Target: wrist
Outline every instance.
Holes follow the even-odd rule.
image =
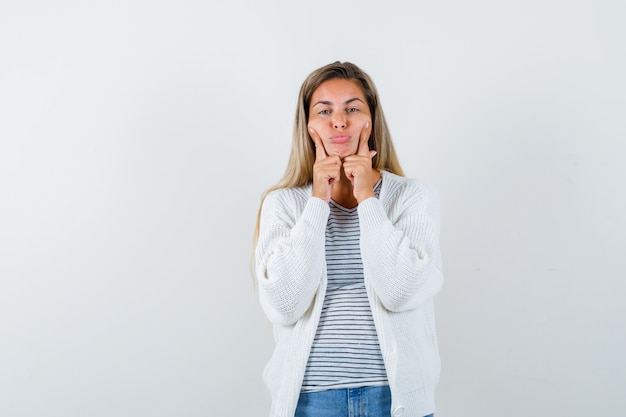
[[[357,196],[355,196],[359,204],[363,201],[370,198],[375,197],[375,195],[372,191],[371,193],[368,193]]]

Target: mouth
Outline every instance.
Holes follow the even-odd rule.
[[[341,134],[340,135],[336,135],[331,137],[330,140],[332,143],[337,144],[342,144],[347,142],[350,140],[350,136],[349,135]]]

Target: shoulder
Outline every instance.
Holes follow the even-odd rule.
[[[266,198],[279,199],[306,199],[310,197],[311,189],[311,185],[301,187],[281,188],[275,189],[267,193]]]
[[[294,208],[305,205],[311,195],[311,186],[303,186],[305,187],[285,188],[281,188],[269,191],[264,198],[263,205],[277,207],[275,206],[292,207]]]
[[[383,188],[387,188],[388,194],[397,198],[402,197],[416,197],[422,199],[426,199],[434,201],[438,201],[438,195],[434,186],[427,182],[419,178],[414,178],[404,177],[385,171],[380,171],[383,179]]]

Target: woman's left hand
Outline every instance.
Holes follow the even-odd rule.
[[[345,157],[343,161],[343,169],[346,176],[351,182],[353,186],[353,193],[358,203],[367,198],[375,196],[373,189],[372,178],[372,159],[378,152],[369,150],[368,141],[371,133],[369,121],[362,128],[359,139],[359,146],[356,154]]]

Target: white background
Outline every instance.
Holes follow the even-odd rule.
[[[330,1],[308,2],[282,1],[0,1],[0,417],[267,416],[270,399],[260,377],[273,345],[271,332],[259,306],[248,269],[252,233],[261,191],[276,182],[286,165],[298,87],[311,70],[335,60],[352,61],[366,70],[376,82],[406,174],[431,182],[440,193],[445,284],[435,303],[443,366],[437,413],[438,417],[626,416],[625,164],[626,114],[626,7],[622,1]]]

